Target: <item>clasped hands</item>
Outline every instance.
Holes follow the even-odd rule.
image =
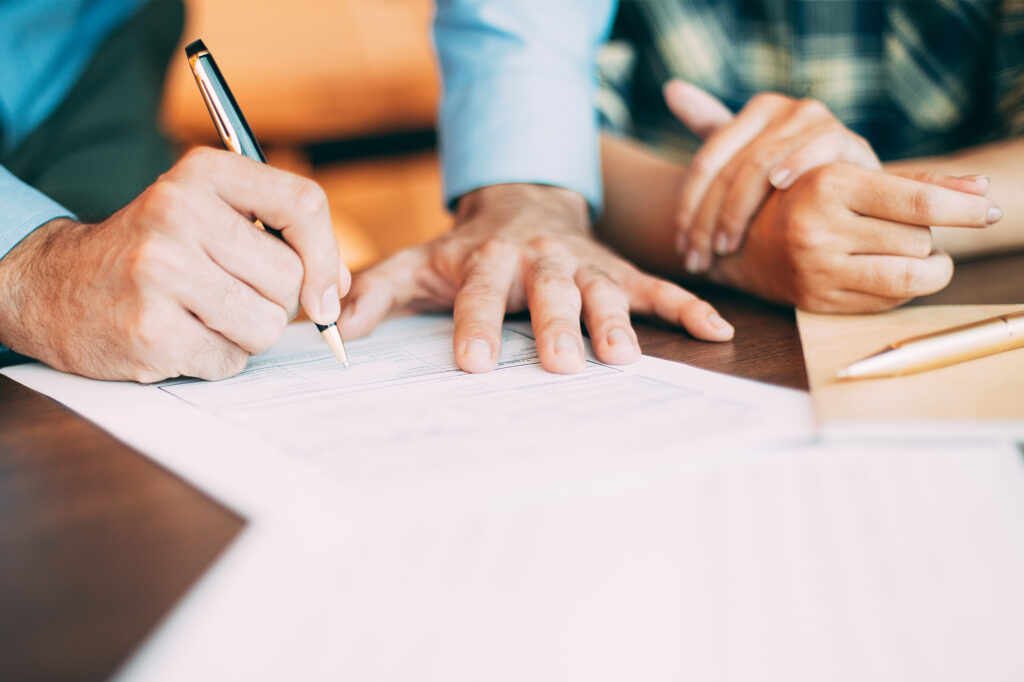
[[[688,272],[737,287],[767,299],[821,312],[862,312],[883,310],[944,288],[954,272],[951,257],[933,248],[930,226],[982,228],[1001,219],[1001,209],[985,197],[990,184],[985,176],[953,177],[928,173],[900,175],[884,172],[872,149],[861,137],[848,130],[819,102],[766,93],[755,96],[735,117],[711,95],[686,82],[674,81],[665,87],[666,102],[681,122],[705,140],[685,176],[679,197],[676,246]]]

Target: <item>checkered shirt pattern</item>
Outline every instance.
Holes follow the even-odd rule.
[[[665,149],[692,153],[700,144],[673,117],[662,101],[661,86],[669,78],[683,78],[713,93],[736,112],[757,92],[771,91],[821,100],[848,127],[865,137],[883,160],[943,154],[972,145],[1024,134],[1024,0],[622,0],[610,41],[599,57],[600,88],[598,107],[605,125]]]

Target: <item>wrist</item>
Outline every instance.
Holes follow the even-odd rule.
[[[56,218],[41,225],[28,235],[0,260],[0,344],[23,354],[39,357],[40,350],[37,336],[45,334],[45,320],[38,315],[39,308],[48,305],[43,297],[53,297],[60,293],[38,284],[54,266],[48,254],[53,250],[56,236],[66,234],[80,224],[70,218]]]
[[[589,211],[587,200],[580,193],[557,186],[523,183],[510,183],[483,187],[463,195],[458,201],[456,213],[456,225],[473,220],[491,217],[507,220],[515,216],[538,214],[538,218],[553,219],[584,234],[590,234]]]

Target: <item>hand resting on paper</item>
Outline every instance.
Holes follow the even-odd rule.
[[[578,373],[584,366],[581,314],[599,360],[618,365],[635,361],[641,354],[629,313],[653,315],[682,326],[699,339],[722,342],[732,338],[733,328],[707,303],[674,284],[643,273],[594,239],[589,228],[586,201],[575,192],[550,186],[511,184],[487,187],[468,194],[460,200],[454,229],[434,242],[399,253],[355,277],[338,326],[346,337],[368,334],[389,312],[454,310],[454,354],[460,367],[471,372],[487,372],[496,366],[500,353],[501,326],[506,312],[529,310],[542,364],[549,372]]]

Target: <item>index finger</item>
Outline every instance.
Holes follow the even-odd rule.
[[[888,220],[924,226],[984,227],[998,221],[1002,216],[1002,212],[996,204],[987,198],[970,193],[961,192],[934,184],[877,171],[864,170],[858,183],[847,183],[847,206],[858,213]]]
[[[453,309],[454,330],[453,343],[456,361],[463,370],[470,372],[487,372],[494,368],[500,355],[501,331],[506,309],[506,303],[519,266],[519,253],[512,245],[492,240],[470,256],[466,274],[454,300]]]
[[[190,173],[194,169],[221,199],[239,213],[258,220],[280,231],[282,237],[300,256],[304,271],[300,302],[311,319],[321,325],[336,322],[340,311],[340,297],[347,292],[351,282],[350,273],[341,265],[338,244],[333,233],[326,193],[315,182],[230,152],[206,149],[190,153],[185,160],[185,172]]]

